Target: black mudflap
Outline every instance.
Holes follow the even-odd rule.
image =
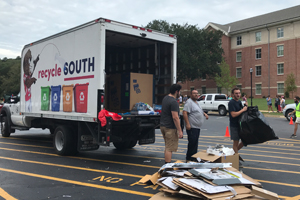
[[[140,135],[143,135],[143,137],[139,139],[139,145],[148,144],[156,143],[155,142],[155,131],[154,127],[152,128],[144,128],[141,132],[143,133]]]
[[[89,129],[85,123],[78,123],[78,151],[84,151],[97,150],[99,147],[97,140],[92,134],[89,130]]]

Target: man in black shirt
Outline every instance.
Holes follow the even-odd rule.
[[[233,99],[231,100],[230,101],[228,105],[229,112],[230,128],[230,132],[231,140],[233,140],[233,149],[235,152],[236,153],[243,147],[243,143],[238,141],[241,139],[240,138],[238,134],[240,130],[240,128],[238,120],[239,119],[238,116],[240,116],[243,112],[247,111],[247,106],[243,106],[240,100],[239,99],[241,96],[240,89],[238,88],[234,88],[233,90],[232,88],[232,93]],[[247,102],[244,104],[247,105]]]
[[[177,84],[173,84],[170,88],[170,94],[164,97],[163,101],[162,102],[162,107],[160,123],[160,127],[165,143],[165,163],[170,163],[172,158],[172,152],[176,152],[178,147],[178,138],[182,138],[183,137],[183,133],[181,129],[179,117],[179,105],[177,101],[176,100],[180,95],[181,86]]]

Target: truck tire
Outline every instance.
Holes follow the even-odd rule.
[[[126,149],[128,145],[128,142],[124,141],[126,142],[113,142],[113,146],[114,145],[116,149],[121,150]]]
[[[133,148],[135,145],[136,147],[137,141],[138,140],[134,140],[130,141],[128,148]]]
[[[290,121],[290,119],[291,115],[287,115],[294,110],[290,109],[285,112],[285,116],[288,121]]]
[[[2,137],[10,137],[11,132],[10,134],[9,129],[8,120],[7,116],[3,116],[2,118],[1,127],[1,131]]]
[[[226,116],[227,112],[226,108],[224,107],[226,106],[220,106],[218,109],[219,115],[224,116]]]
[[[54,133],[53,142],[55,151],[57,154],[65,156],[70,155],[75,155],[77,152],[77,136],[76,134],[72,134],[72,128],[68,126],[59,126],[55,129]]]
[[[115,148],[120,150],[133,148],[137,143],[137,140],[133,140],[131,141],[115,142],[113,142],[113,144],[115,147]]]

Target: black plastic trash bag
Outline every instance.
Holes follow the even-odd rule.
[[[254,107],[248,107],[247,111],[246,111],[240,115],[239,121],[241,130],[239,133],[240,138],[244,145],[245,146],[249,145],[250,144],[256,144],[265,142],[270,140],[279,139],[275,134],[273,129],[270,127],[263,114],[259,111],[257,106],[252,106]]]

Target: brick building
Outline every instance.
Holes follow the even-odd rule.
[[[230,66],[231,75],[237,77],[239,82],[238,87],[250,97],[250,68],[253,68],[252,79],[252,95],[257,98],[263,97],[269,94],[274,97],[277,94],[284,95],[284,82],[288,74],[295,73],[297,89],[300,87],[300,12],[300,6],[296,6],[290,8],[246,19],[223,25],[210,22],[205,28],[219,30],[223,32],[222,41],[222,47],[224,51],[224,55],[225,60]],[[213,80],[208,79],[204,79],[183,83],[182,94],[189,94],[190,89],[196,89],[201,93],[225,93],[225,91],[218,88]],[[300,91],[299,88],[296,93]]]

